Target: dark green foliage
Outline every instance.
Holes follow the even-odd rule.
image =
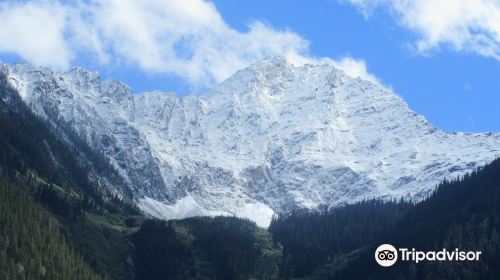
[[[276,279],[279,254],[274,255],[269,253],[279,249],[272,246],[271,239],[264,236],[259,236],[263,231],[257,228],[254,223],[234,217],[220,217],[210,218],[205,217],[201,218],[193,218],[177,221],[147,220],[133,238],[136,249],[135,261],[136,269],[136,279],[229,279]],[[267,253],[263,252],[266,247]]]
[[[234,217],[216,217],[214,218],[196,218],[185,221],[189,226],[192,233],[195,237],[194,245],[207,251],[208,257],[216,267],[218,279],[247,279],[254,276],[257,261],[261,254],[260,249],[256,247],[256,225],[248,220],[244,220]]]
[[[313,270],[337,257],[341,256],[378,241],[393,231],[398,222],[412,205],[405,202],[385,202],[378,200],[370,200],[333,209],[329,211],[319,212],[299,211],[287,216],[272,219],[269,230],[273,235],[274,240],[283,246],[283,262],[280,268],[281,278],[302,277],[312,274]]]
[[[131,217],[127,217],[124,221],[125,226],[129,228],[132,228],[138,226],[142,223],[142,219],[136,216],[129,216]]]
[[[126,238],[123,233],[111,227],[100,225],[93,222],[88,219],[84,219],[69,223],[65,226],[65,232],[75,249],[80,253],[95,271],[106,276],[111,279],[130,279],[131,274],[130,270],[132,269],[127,262],[131,249]]]
[[[123,230],[119,230],[121,225],[124,229],[124,223],[119,221],[125,219],[123,215],[111,214],[105,210],[111,207],[116,208],[118,204],[114,204],[110,206],[105,203],[98,207],[94,205],[94,201],[87,196],[72,196],[63,190],[58,189],[52,185],[42,184],[32,184],[30,189],[32,190],[35,200],[48,209],[59,221],[62,226],[62,231],[72,247],[84,258],[94,271],[111,279],[130,279],[131,275],[131,268],[127,261],[129,257],[131,248]],[[142,221],[140,218],[136,217],[138,224]],[[117,212],[128,212],[122,209]]]
[[[393,267],[384,270],[374,264],[372,255],[373,247],[363,256],[348,266],[338,275],[338,279],[369,279],[373,278],[382,279],[497,279],[500,274],[500,158],[492,163],[462,178],[452,181],[443,182],[429,198],[413,207],[400,223],[397,228],[386,240],[393,242],[396,246],[416,249],[424,251],[445,249],[452,250],[456,248],[463,250],[482,251],[481,262],[423,262],[418,264],[400,263]],[[363,270],[357,269],[363,266]]]
[[[402,203],[370,201],[342,207],[322,213],[299,212],[286,217],[274,219],[269,229],[273,234],[275,240],[283,245],[283,263],[280,270],[282,278],[305,277],[309,279],[492,279],[498,279],[500,272],[500,159],[474,172],[453,181],[445,181],[425,200],[414,205]],[[402,248],[413,248],[424,251],[460,248],[466,251],[482,251],[481,262],[422,262],[418,264],[406,262],[399,262],[393,267],[383,268],[376,264],[373,254],[376,247],[383,243],[389,243]]]
[[[16,188],[24,193],[28,197],[33,196],[33,202],[43,206],[51,212],[46,212],[46,215],[56,217],[61,228],[61,233],[65,236],[69,246],[77,251],[90,266],[93,270],[109,279],[130,279],[131,275],[131,268],[127,262],[131,249],[125,235],[125,231],[120,230],[120,226],[125,228],[124,224],[121,220],[125,219],[123,216],[115,214],[112,215],[105,211],[98,211],[90,205],[88,197],[71,196],[66,192],[50,184],[40,183],[36,183],[37,180],[18,177]],[[15,226],[22,223],[22,221],[13,222]],[[139,222],[142,221],[139,217],[135,217]],[[105,206],[99,209],[108,209]]]
[[[180,241],[172,225],[164,221],[156,220],[149,220],[143,223],[141,228],[135,235],[133,240],[136,247],[135,254],[136,279],[187,279],[194,277],[193,268],[194,261],[192,248]]]
[[[3,177],[0,181],[0,279],[101,279],[71,247],[60,232],[58,224],[47,212],[35,204],[28,193]]]

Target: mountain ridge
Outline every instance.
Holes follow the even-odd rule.
[[[238,72],[203,95],[179,98],[173,93],[154,92],[134,94],[128,86],[115,80],[101,80],[98,73],[79,68],[59,73],[25,64],[3,65],[1,71],[33,112],[55,126],[68,125],[83,139],[105,155],[122,176],[139,206],[148,213],[163,218],[181,218],[198,215],[226,214],[250,218],[262,226],[268,224],[273,214],[286,212],[296,208],[318,208],[335,206],[374,197],[405,197],[419,199],[430,193],[441,180],[462,175],[500,156],[500,133],[450,133],[442,131],[428,123],[426,119],[412,111],[400,97],[379,85],[346,76],[343,72],[329,65],[307,65],[297,68],[278,56],[256,63]]]

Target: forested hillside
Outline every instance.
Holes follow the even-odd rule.
[[[281,257],[280,248],[273,244],[271,237],[266,230],[258,228],[253,222],[232,217],[202,217],[176,221],[147,220],[132,238],[136,248],[135,253],[136,279],[258,279],[278,279],[278,268]]]
[[[475,262],[424,262],[417,264],[402,263],[388,269],[380,269],[373,260],[374,247],[370,248],[367,253],[346,267],[335,279],[486,279],[497,279],[500,274],[500,159],[462,178],[453,181],[443,182],[429,198],[410,209],[392,233],[383,239],[397,247],[416,248],[425,251],[431,250],[452,249],[482,251],[481,261]]]
[[[404,201],[396,202],[386,202],[378,200],[370,200],[322,212],[299,211],[285,217],[274,218],[268,230],[273,234],[275,241],[283,245],[283,258],[280,268],[280,276],[286,279],[296,277],[305,277],[314,272],[319,273],[323,270],[329,273],[332,267],[331,263],[339,265],[347,262],[357,256],[361,250],[372,244],[379,242],[393,232],[402,218],[413,205]]]
[[[335,209],[322,213],[296,213],[286,217],[274,219],[269,229],[277,242],[283,245],[283,263],[280,267],[280,276],[285,279],[304,277],[308,279],[497,279],[500,274],[500,159],[470,174],[452,181],[443,182],[427,199],[414,205],[404,202],[392,202],[368,201]],[[376,246],[387,242],[398,248],[416,248],[423,251],[449,249],[482,251],[482,259],[478,262],[422,262],[418,264],[403,262],[389,268],[383,268],[376,263],[373,256]]]
[[[101,279],[71,246],[62,235],[57,221],[45,210],[36,204],[27,192],[20,187],[2,177],[0,181],[0,279]]]

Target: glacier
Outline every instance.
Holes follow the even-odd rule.
[[[61,131],[71,130],[106,157],[123,178],[137,205],[148,214],[165,219],[171,219],[202,215],[235,215],[253,220],[260,226],[268,225],[273,215],[286,213],[297,208],[322,209],[372,198],[402,198],[419,200],[431,193],[439,182],[468,173],[500,156],[500,133],[478,133],[446,132],[435,127],[422,116],[412,111],[398,95],[381,85],[348,76],[342,71],[328,64],[295,66],[282,57],[272,57],[258,62],[238,72],[203,94],[178,97],[175,93],[158,91],[134,93],[127,85],[112,79],[103,80],[98,73],[78,67],[65,72],[58,72],[26,64],[1,64],[0,71],[34,113]]]

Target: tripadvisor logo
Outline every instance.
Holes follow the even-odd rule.
[[[389,244],[382,244],[376,249],[375,254],[375,259],[379,265],[386,267],[392,266],[397,261],[398,257],[398,253],[395,247]]]
[[[389,267],[393,265],[397,262],[399,256],[400,261],[408,261],[418,263],[422,261],[479,261],[480,259],[481,251],[460,251],[457,249],[450,251],[443,249],[439,251],[428,251],[426,252],[413,249],[401,248],[397,249],[393,246],[389,244],[381,244],[375,251],[375,259],[378,264],[384,267]]]

